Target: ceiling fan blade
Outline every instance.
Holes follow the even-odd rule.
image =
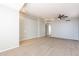
[[[60,20],[62,17],[62,15],[60,13],[58,17]]]

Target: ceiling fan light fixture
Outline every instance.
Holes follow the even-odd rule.
[[[69,17],[67,16],[66,16],[63,14],[59,14],[58,19],[60,20],[64,20]]]

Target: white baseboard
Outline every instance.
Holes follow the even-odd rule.
[[[0,51],[0,53],[3,52],[5,52],[12,49],[18,48],[20,46],[16,46],[14,47],[3,50]]]
[[[36,37],[28,39],[29,38],[25,38],[21,40],[20,41],[20,42],[26,40],[36,39],[45,37],[46,36],[42,36],[40,37]]]
[[[62,39],[73,40],[79,40],[79,39],[70,39],[68,38],[56,37],[51,36],[51,38],[57,38]]]

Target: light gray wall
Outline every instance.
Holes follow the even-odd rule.
[[[14,48],[19,47],[19,16],[17,15],[19,15],[18,11],[17,11],[5,6],[6,5],[0,5],[0,52],[10,49]]]
[[[39,29],[38,28],[39,33],[38,31],[39,35],[38,33],[39,37],[45,36],[45,24],[44,20],[39,19],[38,23],[39,21],[38,25]]]
[[[20,40],[24,38],[24,32],[25,20],[25,15],[24,15],[20,13],[19,16],[19,21],[20,19],[19,24],[19,31],[20,37],[19,38]]]
[[[24,38],[22,40],[28,39],[32,39],[33,38],[45,36],[45,24],[44,20],[43,20],[39,18],[31,19],[33,18],[27,17],[25,18],[24,27]]]
[[[75,18],[71,18],[70,20],[72,21],[67,21],[59,20],[61,21],[57,20],[53,21],[51,25],[52,25],[52,35],[50,36],[55,37],[63,38],[72,39],[79,40],[79,28],[78,30],[79,26],[79,19]]]
[[[73,24],[74,22],[74,39],[78,39],[79,41],[79,18],[75,19],[74,18]]]

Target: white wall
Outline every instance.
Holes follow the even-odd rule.
[[[37,31],[38,35],[37,33],[38,37],[46,36],[45,35],[45,23],[44,19],[38,19],[38,33]]]
[[[37,31],[38,27],[37,29],[37,24],[36,20],[28,18],[24,19],[26,20],[25,23],[24,34],[24,38],[29,39],[37,37]]]
[[[19,46],[19,18],[18,20],[19,16],[18,18],[19,15],[17,11],[3,5],[0,5],[0,52],[10,49],[14,48]]]
[[[59,20],[61,21],[56,20],[52,22],[52,35],[50,36],[54,37],[65,38],[69,39],[73,39],[78,40],[79,38],[79,28],[78,30],[79,26],[79,19],[75,19],[71,18],[70,20],[72,21],[67,21]]]
[[[26,18],[24,24],[24,38],[20,40],[27,39],[32,39],[33,38],[45,36],[45,25],[44,21],[39,18],[35,19],[33,19],[29,17],[26,16]]]
[[[75,19],[73,19],[74,27],[74,39],[78,39],[79,41],[79,18]]]
[[[21,41],[24,37],[24,32],[25,20],[25,15],[24,15],[20,13],[19,16],[19,21],[20,19],[19,24],[19,30],[20,34],[19,32],[20,36],[21,37],[19,37]]]

